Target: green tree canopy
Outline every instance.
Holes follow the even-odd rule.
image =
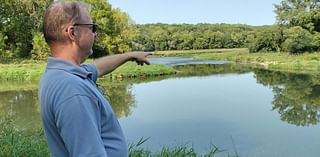
[[[132,36],[131,32],[130,19],[129,15],[127,13],[123,12],[119,9],[114,9],[108,1],[102,0],[86,0],[84,1],[92,6],[91,16],[93,20],[98,26],[97,38],[96,42],[94,46],[94,57],[97,57],[109,54],[113,54],[122,53],[131,50],[131,42]]]
[[[312,43],[311,43],[313,39],[311,33],[299,26],[296,26],[289,29],[285,30],[284,34],[285,40],[283,44],[283,50],[292,54],[293,53],[299,53],[303,52],[310,51],[312,46]]]
[[[294,53],[312,51],[316,51],[320,49],[320,46],[318,41],[318,34],[320,30],[320,0],[282,0],[279,4],[275,5],[275,12],[277,15],[277,22],[280,26],[284,26],[285,31],[284,32],[285,36],[283,38],[283,43],[282,51],[287,51],[290,53]]]
[[[299,16],[304,13],[309,13],[313,11],[313,10],[317,10],[320,9],[320,1],[318,0],[282,0],[280,3],[275,5],[275,12],[277,15],[277,20],[280,25],[283,25],[296,26],[297,21],[299,21]]]
[[[265,27],[261,29],[258,30],[254,35],[254,37],[250,38],[249,44],[248,47],[251,53],[252,52],[279,52],[281,48],[281,44],[283,39],[283,35],[282,30],[278,27],[274,27],[276,26],[272,27]]]

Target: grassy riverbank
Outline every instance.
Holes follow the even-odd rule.
[[[245,48],[240,48],[236,49],[221,49],[199,50],[173,51],[161,51],[155,52],[154,56],[176,57],[177,56],[191,57],[198,60],[218,60],[233,61],[237,63],[243,63],[250,64],[253,66],[257,66],[263,68],[272,70],[293,71],[317,72],[320,68],[320,53],[314,52],[316,53],[307,53],[296,55],[290,55],[284,52],[280,53],[249,53],[249,50]]]
[[[195,55],[193,57],[194,59],[207,60],[224,60],[233,61],[239,63],[246,63],[254,65],[259,66],[263,68],[274,70],[295,71],[300,71],[317,72],[320,68],[320,53],[308,53],[297,55],[290,55],[287,53],[249,53],[248,50],[243,50],[239,51],[235,50],[231,50],[223,53],[210,53]]]
[[[157,51],[151,56],[158,57],[190,57],[198,55],[218,53],[236,52],[239,53],[247,52],[247,49],[243,48],[237,48],[233,49],[213,49],[195,50],[181,50],[163,51]]]
[[[45,70],[46,63],[45,62],[41,62],[33,63],[31,61],[27,63],[16,64],[18,63],[10,64],[0,64],[0,80],[25,81],[35,81],[39,80],[42,74]],[[175,70],[171,67],[160,65],[139,66],[135,64],[137,63],[132,62],[128,62],[110,74],[103,77],[109,79],[114,79],[133,78],[159,76],[173,74],[175,73]]]
[[[45,140],[43,130],[41,129],[34,133],[29,132],[24,130],[20,130],[14,127],[13,122],[10,117],[4,115],[0,120],[0,156],[3,157],[50,157],[48,147]],[[213,157],[219,155],[219,156],[223,153],[227,153],[226,151],[222,151],[216,147],[212,147],[212,148],[208,153],[202,154],[197,153],[193,147],[185,146],[178,146],[173,148],[163,147],[161,151],[157,152],[153,152],[147,149],[140,147],[146,142],[148,142],[148,139],[142,139],[134,144],[129,144],[129,157]]]
[[[221,49],[199,50],[173,51],[162,51],[154,52],[153,57],[159,57],[163,56],[168,57],[178,57],[176,56],[190,57],[201,60],[224,60],[233,61],[239,63],[245,63],[264,68],[273,70],[298,71],[317,72],[320,68],[320,53],[307,53],[299,55],[290,55],[287,53],[249,53],[248,49],[243,48],[239,49]],[[0,64],[0,80],[27,81],[40,79],[42,73],[44,72],[46,63],[44,62],[25,61],[10,63]],[[126,78],[141,78],[159,76],[175,74],[177,70],[172,67],[161,65],[139,66],[132,62],[128,62],[110,74],[103,77],[112,80],[116,79],[119,80]]]
[[[108,75],[104,76],[104,78],[115,79],[130,78],[141,78],[158,76],[162,76],[166,75],[175,74],[176,72],[174,68],[172,67],[161,65],[155,65],[157,64],[149,65],[139,66],[134,62],[128,62]]]
[[[45,63],[43,62],[40,62],[36,63],[22,63],[4,64],[0,64],[0,80],[7,80],[22,81],[39,80],[39,79],[41,75],[44,71],[45,67]]]

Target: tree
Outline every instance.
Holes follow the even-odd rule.
[[[137,25],[134,27],[138,30],[133,31],[136,33],[133,39],[135,45],[134,49],[140,48],[140,50],[184,50],[197,49],[220,48],[227,48],[244,47],[247,41],[246,39],[249,33],[246,32],[252,32],[254,27],[245,25],[214,24],[195,24],[197,25],[189,24],[164,24],[159,23],[155,24]]]
[[[284,38],[285,42],[283,44],[283,50],[292,53],[301,53],[305,51],[313,51],[319,49],[318,42],[318,38],[316,34],[320,31],[320,0],[282,0],[280,4],[275,6],[276,10],[275,11],[277,15],[277,20],[280,25],[289,28],[286,32],[286,37]]]
[[[224,33],[223,33],[219,31],[215,32],[214,31],[213,42],[212,41],[213,45],[210,45],[210,48],[223,48],[224,46],[224,40],[225,42],[224,37],[225,37]]]
[[[94,53],[93,56],[101,56],[112,53],[112,49],[111,45],[112,45],[111,41],[111,37],[113,28],[112,13],[112,9],[110,4],[106,1],[100,0],[85,0],[86,3],[90,4],[92,8],[91,15],[92,19],[98,26],[98,30],[95,44],[93,48]]]
[[[283,36],[282,30],[280,28],[273,26],[274,27],[264,28],[262,29],[257,31],[254,36],[251,40],[249,44],[249,51],[252,52],[279,52],[281,47]]]
[[[155,26],[153,29],[153,33],[151,34],[151,38],[153,42],[154,46],[156,50],[165,51],[163,50],[168,50],[168,44],[169,36],[168,32],[165,27],[159,26]]]
[[[32,32],[34,33],[43,31],[42,30],[42,22],[43,16],[45,11],[48,7],[53,1],[54,0],[22,0],[24,4],[25,8],[24,8],[28,14],[31,18],[31,20],[30,22],[32,23],[34,31]]]
[[[35,32],[33,38],[32,42],[33,48],[31,52],[31,58],[34,60],[46,60],[49,54],[50,50],[44,38],[43,33],[37,32]]]
[[[97,38],[96,42],[94,46],[94,57],[97,57],[109,54],[113,54],[122,53],[131,50],[132,45],[131,44],[132,39],[131,30],[130,23],[129,25],[130,18],[127,13],[123,12],[119,9],[113,9],[110,3],[104,0],[86,0],[84,1],[92,6],[91,16],[93,20],[98,26]]]
[[[190,33],[186,31],[182,32],[180,32],[178,36],[178,37],[181,41],[181,42],[177,44],[177,49],[182,50],[191,50],[192,48],[194,38],[191,33]]]
[[[246,38],[247,38],[246,33],[240,32],[233,32],[231,33],[231,37],[232,43],[235,45],[231,45],[235,48],[237,48],[244,47]]]
[[[54,1],[52,0],[0,0],[0,41],[1,57],[21,58],[44,59],[48,52],[46,44],[43,41],[43,37],[39,34],[42,30],[42,21],[43,15],[48,5]],[[92,10],[91,14],[92,18],[98,25],[97,41],[94,45],[94,56],[102,56],[107,54],[120,53],[131,50],[132,44],[132,30],[129,15],[118,9],[112,9],[111,5],[106,0],[86,0],[84,1],[92,6]]]
[[[24,1],[20,0],[13,1],[7,0],[0,0],[0,21],[1,25],[0,28],[3,35],[6,36],[6,37],[5,43],[10,51],[12,53],[5,57],[21,57],[25,58],[30,56],[29,52],[32,48],[31,42],[33,29],[32,21],[31,16],[29,16],[26,8],[26,4]]]
[[[114,24],[114,32],[113,30],[114,39],[115,39],[113,43],[118,48],[115,50],[115,53],[122,53],[131,50],[131,42],[133,37],[132,33],[133,31],[131,26],[132,24],[128,23],[131,21],[129,16],[127,13],[123,12],[119,9],[112,9],[112,12]]]
[[[299,53],[307,51],[310,51],[312,46],[311,43],[313,39],[311,33],[308,31],[299,26],[295,26],[297,27],[293,27],[284,31],[284,34],[285,40],[283,44],[283,50],[288,52],[291,54]]]
[[[1,34],[5,37],[4,41],[6,53],[2,53],[2,57],[12,57],[29,58],[31,55],[31,51],[33,48],[32,41],[34,33],[40,31],[41,27],[42,17],[45,10],[49,4],[52,0],[16,0],[13,1],[9,0],[0,0],[0,24]]]
[[[209,46],[208,45],[209,42],[207,41],[209,40],[203,37],[197,37],[194,42],[193,45],[193,49],[208,49]]]
[[[7,38],[8,37],[4,36],[0,31],[0,57],[6,57],[10,55],[11,54],[7,54],[9,53],[6,46],[5,41]]]
[[[309,12],[305,12],[300,14],[297,16],[297,20],[292,24],[295,26],[300,26],[305,29],[311,32],[320,32],[320,9],[316,9]]]
[[[295,23],[297,22],[298,18],[302,13],[309,12],[313,10],[315,10],[320,9],[320,4],[319,0],[282,0],[280,3],[275,5],[275,12],[277,15],[277,20],[280,25],[296,26]]]
[[[315,51],[320,51],[320,33],[318,32],[314,34],[313,35],[313,39],[311,43],[312,49]]]

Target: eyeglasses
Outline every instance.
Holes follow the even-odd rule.
[[[90,24],[77,24],[77,23],[72,26],[86,26],[87,25],[92,26],[91,29],[92,33],[96,33],[97,29],[97,24],[94,23]]]

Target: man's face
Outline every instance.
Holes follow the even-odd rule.
[[[92,22],[91,18],[89,16],[88,12],[83,9],[81,12],[81,15],[82,19],[80,20],[81,22],[75,24],[76,30],[75,30],[77,35],[75,39],[75,41],[78,46],[80,50],[80,53],[84,56],[82,57],[86,58],[93,53],[92,47],[93,47],[94,42],[96,34],[94,28],[95,27]]]

